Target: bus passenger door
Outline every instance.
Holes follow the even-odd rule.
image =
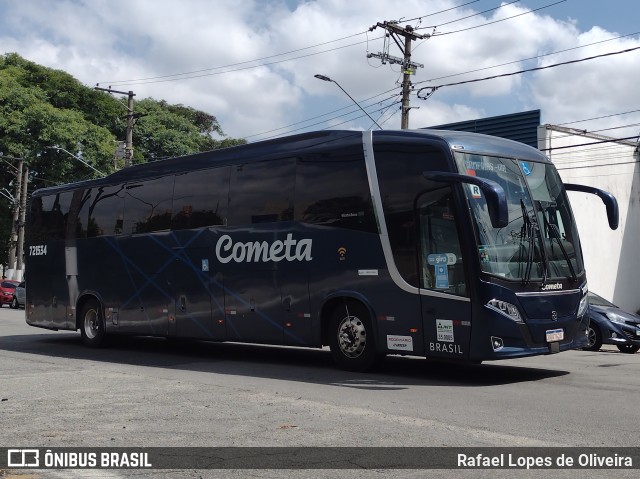
[[[424,325],[425,352],[427,357],[440,357],[454,359],[467,359],[469,355],[471,328],[471,306],[465,272],[461,245],[455,216],[456,212],[450,186],[429,190],[418,197],[416,202],[418,223],[419,245],[419,266],[422,310]]]
[[[228,341],[252,342],[270,344],[281,344],[283,339],[283,313],[281,291],[278,282],[278,272],[275,268],[265,265],[264,269],[249,269],[241,268],[235,269],[224,277],[225,293],[226,329]]]
[[[216,282],[220,280],[209,271],[209,248],[200,247],[198,248],[174,248],[174,260],[168,269],[167,282],[171,298],[169,306],[169,336],[173,337],[212,340],[225,340],[223,314],[223,295],[221,286]]]
[[[116,240],[118,251],[122,258],[125,268],[121,278],[113,283],[113,290],[109,293],[118,299],[117,333],[155,336],[163,336],[167,334],[166,293],[161,274],[161,264],[158,259],[165,258],[165,251],[161,243],[151,240],[149,235],[124,235]]]

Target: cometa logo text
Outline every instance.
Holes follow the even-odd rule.
[[[278,240],[271,243],[265,241],[245,242],[247,243],[236,242],[228,235],[221,236],[217,242],[216,247],[216,254],[217,258],[221,263],[238,262],[278,262],[283,260],[290,261],[312,261],[312,239],[306,239],[298,240],[294,239],[292,234],[288,234],[284,241]]]

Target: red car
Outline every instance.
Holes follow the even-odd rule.
[[[16,288],[20,282],[12,280],[2,280],[0,283],[0,306],[11,303],[13,298],[14,293]]]

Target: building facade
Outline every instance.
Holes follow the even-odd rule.
[[[608,226],[605,207],[597,196],[573,191],[568,193],[578,226],[588,275],[589,289],[629,311],[634,312],[640,310],[640,173],[637,141],[620,140],[575,129],[552,125],[540,125],[538,129],[538,147],[552,160],[565,183],[574,183],[596,187],[612,193],[618,200],[620,220],[618,230],[611,230]]]

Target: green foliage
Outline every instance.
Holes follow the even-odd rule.
[[[135,162],[155,160],[184,155],[194,152],[199,152],[246,143],[245,140],[228,139],[216,140],[210,136],[214,133],[224,135],[216,118],[206,113],[181,105],[170,105],[163,100],[159,101],[149,98],[136,102],[133,110],[144,115],[138,121],[133,131],[134,155]]]
[[[24,158],[30,173],[29,190],[95,177],[97,173],[76,158],[79,158],[101,172],[108,173],[113,171],[117,141],[124,141],[126,132],[126,98],[120,98],[84,85],[65,72],[44,67],[26,60],[14,53],[0,55],[0,153],[7,156]],[[134,103],[134,111],[143,115],[136,122],[133,132],[134,162],[139,163],[246,143],[245,140],[227,138],[215,116],[183,105],[170,105],[166,101],[147,98]],[[13,191],[14,173],[4,160],[4,168],[0,168],[0,187]],[[6,257],[10,223],[0,221],[0,259]],[[0,213],[3,218],[9,216],[10,206],[6,199],[0,198]]]

